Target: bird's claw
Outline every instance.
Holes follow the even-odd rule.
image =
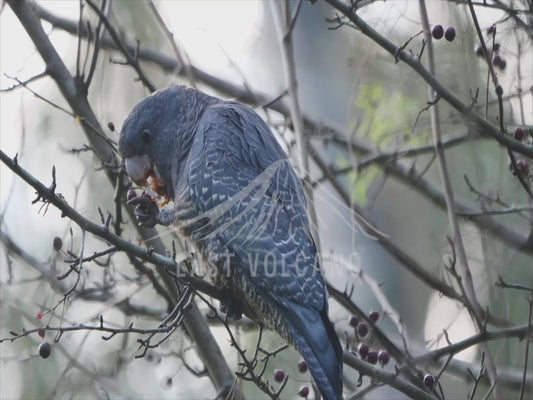
[[[220,312],[225,313],[228,318],[235,320],[241,320],[243,313],[243,305],[240,300],[232,296],[231,291],[228,287],[224,287],[220,289],[220,292],[222,300],[219,308]]]
[[[152,197],[145,193],[140,196],[135,197],[127,202],[128,204],[135,207],[134,212],[139,222],[139,225],[146,227],[154,227],[158,223],[160,210],[158,204]]]

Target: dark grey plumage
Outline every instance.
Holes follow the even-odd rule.
[[[242,303],[248,315],[268,328],[275,330],[302,353],[323,396],[327,399],[339,399],[342,394],[342,349],[328,317],[327,294],[319,266],[316,247],[309,231],[306,200],[299,180],[285,154],[262,119],[251,109],[239,103],[221,100],[192,89],[175,86],[155,93],[139,103],[124,122],[119,143],[119,151],[126,161],[126,168],[131,177],[139,183],[146,184],[146,177],[151,174],[158,183],[156,190],[174,200],[174,210],[158,213],[157,208],[138,212],[146,225],[174,223],[183,235],[197,248],[207,264],[214,268],[217,284],[227,288],[232,298]]]

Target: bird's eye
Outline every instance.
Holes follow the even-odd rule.
[[[142,141],[147,144],[150,142],[151,136],[150,131],[147,129],[145,129],[142,133]]]

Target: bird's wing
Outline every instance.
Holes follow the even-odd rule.
[[[225,248],[232,252],[240,273],[248,273],[259,287],[282,302],[286,299],[322,311],[325,306],[325,287],[319,268],[315,245],[310,233],[306,201],[302,187],[288,159],[267,126],[254,111],[238,103],[224,102],[211,107],[203,114],[198,125],[188,165],[190,195],[197,212],[208,223],[197,237],[205,241],[213,240],[222,241]]]

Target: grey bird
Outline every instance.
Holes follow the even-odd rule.
[[[141,224],[147,226],[174,224],[183,237],[196,248],[214,279],[214,283],[228,294],[226,304],[228,315],[238,318],[243,312],[261,325],[275,331],[302,354],[323,397],[329,400],[342,398],[342,348],[328,315],[327,293],[318,258],[316,245],[310,233],[307,204],[301,183],[283,150],[264,121],[250,108],[238,102],[222,100],[183,86],[173,86],[150,95],[135,106],[123,124],[118,148],[130,178],[139,185],[151,187],[153,191],[173,202],[173,209],[163,210],[148,196],[139,196],[131,201]]]

